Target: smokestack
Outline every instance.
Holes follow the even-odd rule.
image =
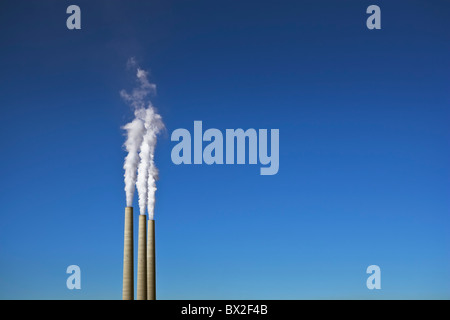
[[[134,300],[134,284],[133,267],[134,269],[133,260],[133,207],[125,207],[124,247],[123,270],[123,300]]]
[[[147,300],[147,276],[146,265],[147,261],[146,256],[146,215],[141,214],[139,215],[138,250],[138,259],[137,282],[137,300]]]
[[[147,300],[156,300],[156,280],[155,257],[155,221],[151,219],[152,220],[148,220],[147,248]]]
[[[165,128],[161,117],[147,97],[150,93],[154,93],[156,86],[148,81],[148,72],[138,67],[134,58],[128,61],[128,67],[138,68],[136,74],[139,86],[135,88],[129,93],[123,90],[119,93],[134,109],[135,119],[122,128],[126,130],[127,136],[124,146],[128,153],[123,166],[125,170],[124,176],[127,205],[125,219],[124,266],[123,291],[123,299],[134,299],[133,274],[133,214],[132,203],[136,186],[139,196],[139,207],[141,215],[139,217],[138,249],[137,284],[137,300],[156,299],[155,286],[155,244],[153,212],[155,202],[156,182],[158,178],[158,171],[154,162],[154,153],[157,141],[157,135]],[[149,214],[148,231],[147,236],[147,222],[145,214],[146,209]]]

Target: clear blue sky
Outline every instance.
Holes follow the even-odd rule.
[[[125,193],[123,181],[124,137],[120,128],[133,117],[118,93],[135,85],[134,75],[126,71],[126,60],[134,55],[159,89],[153,102],[163,117],[168,132],[159,138],[155,159],[160,172],[156,202],[157,290],[159,299],[343,299],[450,298],[449,176],[450,64],[450,4],[445,1],[184,1],[22,1],[2,0],[0,4],[0,206],[0,299],[121,299]],[[280,129],[280,170],[276,176],[259,176],[260,165],[174,165],[171,160],[171,132],[179,127],[193,131],[193,120],[202,120],[204,128]],[[81,7],[82,29],[69,31],[66,27],[66,8],[72,3]],[[367,30],[365,9],[372,4],[380,5],[382,30]],[[66,289],[66,267],[73,264],[81,266],[81,291]],[[373,263],[381,267],[381,291],[366,289],[366,268]]]

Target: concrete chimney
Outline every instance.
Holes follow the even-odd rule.
[[[133,271],[134,267],[133,260],[133,207],[125,207],[124,240],[124,247],[123,270],[123,300],[134,300],[134,278]]]
[[[141,214],[139,217],[138,243],[138,264],[137,269],[138,267],[137,274],[137,300],[147,300],[147,273],[146,268],[147,260],[146,256],[147,252],[146,247],[146,220],[147,222],[146,215]]]
[[[155,220],[148,220],[147,248],[147,300],[156,300],[156,279],[155,256]]]

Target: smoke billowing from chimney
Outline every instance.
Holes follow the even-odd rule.
[[[132,206],[135,185],[138,191],[140,214],[144,215],[147,208],[149,215],[149,219],[153,219],[156,187],[156,181],[158,177],[158,171],[154,162],[154,153],[157,140],[157,135],[165,128],[161,117],[157,112],[148,98],[148,94],[156,92],[156,86],[148,81],[148,72],[136,67],[136,63],[134,59],[130,59],[127,63],[128,67],[136,68],[137,72],[136,74],[139,86],[133,89],[131,93],[121,90],[121,97],[130,104],[134,110],[135,119],[123,127],[126,131],[127,139],[126,137],[125,148],[128,153],[125,159],[124,167],[125,171],[125,186],[127,206]]]
[[[139,157],[138,152],[142,143],[143,139],[143,134],[145,130],[144,124],[142,120],[135,118],[133,121],[127,124],[122,128],[126,130],[127,138],[124,145],[126,150],[128,154],[125,159],[124,166],[125,173],[124,177],[127,207],[131,207],[132,205],[136,181],[136,169],[138,165],[139,161]]]
[[[152,106],[148,106],[150,107],[142,111],[142,115],[141,116],[144,121],[145,131],[139,154],[140,158],[140,162],[138,168],[138,173],[136,185],[139,195],[139,205],[141,214],[145,214],[146,209],[148,210],[149,216],[153,215],[154,196],[156,191],[155,182],[158,172],[154,163],[154,151],[156,146],[157,134],[164,128],[162,121],[161,116],[156,113]]]

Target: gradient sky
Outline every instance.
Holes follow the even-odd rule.
[[[0,299],[121,299],[125,194],[123,181],[124,137],[120,127],[132,119],[132,112],[120,96],[120,89],[130,90],[136,85],[134,75],[126,70],[127,59],[134,56],[157,86],[157,95],[151,99],[163,117],[168,131],[159,138],[155,160],[160,171],[156,206],[157,294],[160,299],[450,299],[449,175],[450,65],[450,5],[448,1],[229,1],[98,1],[32,1],[2,0],[0,4],[0,205]],[[171,132],[179,127],[193,131],[193,120],[202,120],[204,129],[280,129],[280,170],[276,176],[260,176],[259,165],[174,165],[171,160]],[[66,8],[72,3],[81,7],[82,30],[66,29]],[[372,4],[380,5],[382,30],[366,29],[366,8]],[[381,290],[366,289],[366,268],[373,263],[381,267]],[[81,290],[66,289],[66,267],[75,264],[81,267]]]

